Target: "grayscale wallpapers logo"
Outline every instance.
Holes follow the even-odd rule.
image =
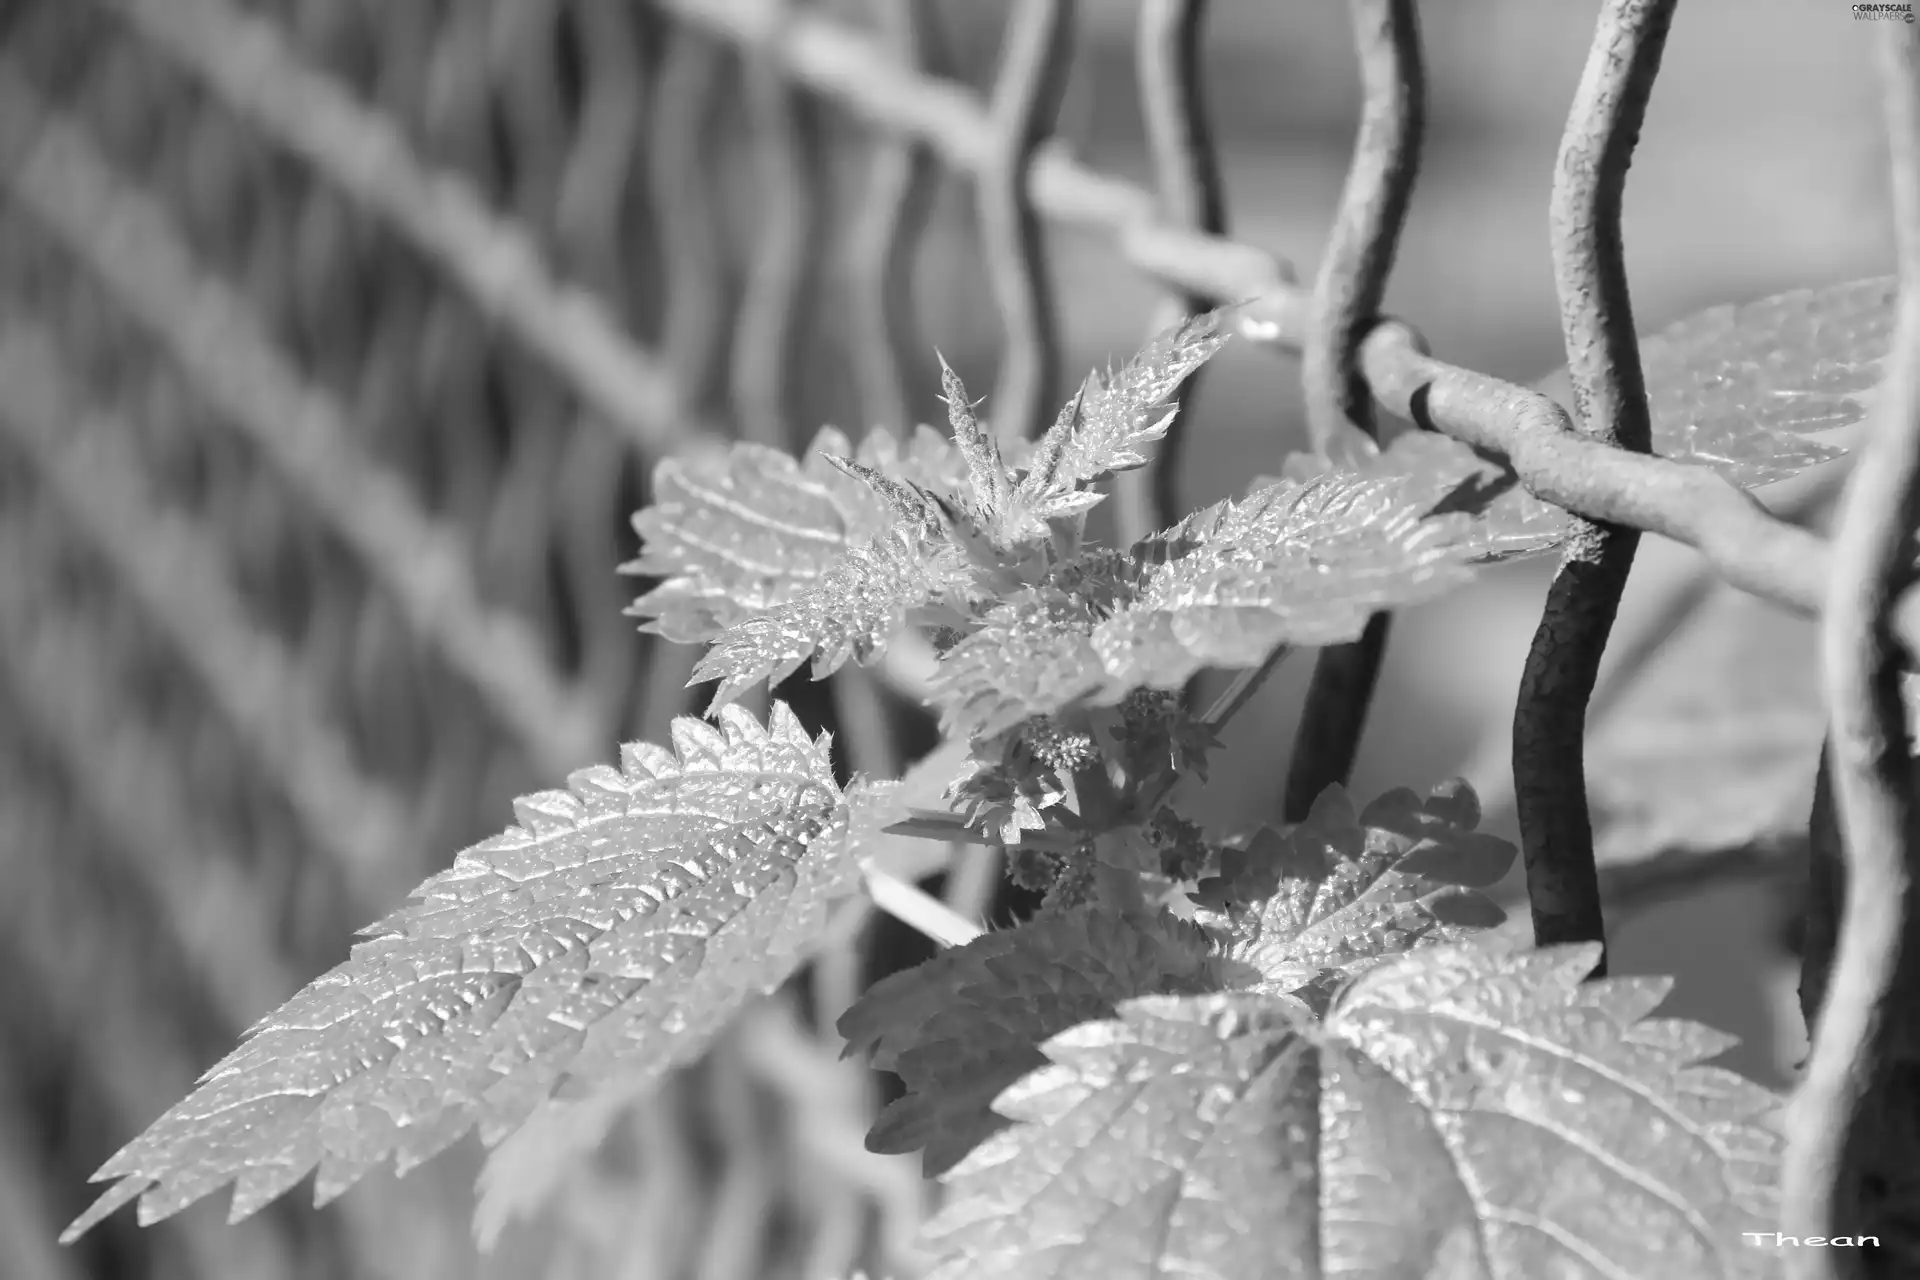
[[[1865,3],[1851,5],[1853,16],[1856,21],[1899,21],[1909,24],[1916,22],[1912,3]]]

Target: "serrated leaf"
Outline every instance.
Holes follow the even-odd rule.
[[[868,488],[831,468],[827,458],[850,450],[846,439],[830,429],[821,433],[804,461],[758,444],[735,444],[728,451],[664,460],[654,470],[651,504],[632,518],[643,545],[639,556],[620,567],[621,572],[665,579],[630,607],[629,613],[649,620],[642,627],[680,643],[703,643],[744,618],[778,605],[821,576],[852,545],[885,531],[887,513]]]
[[[1892,334],[1897,290],[1894,277],[1879,277],[1820,288],[1795,290],[1742,305],[1710,308],[1643,340],[1640,349],[1653,426],[1653,453],[1675,461],[1710,467],[1744,488],[1783,480],[1844,451],[1808,435],[1849,426],[1865,417]],[[1416,476],[1425,496],[1435,501],[1466,480],[1499,492],[1485,505],[1476,530],[1483,558],[1498,559],[1548,552],[1558,546],[1569,528],[1566,514],[1504,481],[1504,471],[1448,437],[1412,431],[1360,466],[1360,474]],[[1298,455],[1288,461],[1286,475],[1299,478],[1319,473],[1324,464]]]
[[[642,628],[679,643],[705,643],[747,618],[782,605],[819,581],[845,553],[888,532],[897,519],[875,484],[850,474],[834,460],[847,458],[880,482],[919,491],[948,492],[965,476],[951,442],[922,426],[904,444],[885,430],[872,430],[856,450],[838,430],[823,428],[801,460],[761,445],[740,442],[726,449],[664,460],[654,469],[652,503],[632,518],[643,545],[638,557],[620,566],[621,572],[664,579],[627,611],[647,620]]]
[[[816,581],[809,584],[785,603],[729,627],[695,666],[690,683],[720,680],[710,708],[722,707],[762,679],[776,685],[810,661],[813,678],[823,679],[852,659],[863,664],[877,660],[913,610],[944,599],[966,597],[973,589],[973,570],[955,545],[927,537],[921,530],[900,526],[843,555]]]
[[[1067,566],[1050,582],[1013,595],[987,612],[981,627],[946,654],[935,677],[935,699],[949,733],[988,734],[1080,702],[1113,703],[1135,688],[1177,689],[1202,668],[1254,668],[1281,645],[1323,645],[1355,639],[1373,612],[1427,601],[1471,578],[1464,516],[1425,517],[1423,506],[1406,501],[1405,481],[1332,475],[1301,484],[1283,480],[1241,501],[1221,503],[1138,545],[1120,570],[1104,569],[1099,591],[1058,586],[1076,566]]]
[[[655,1075],[696,1055],[744,1001],[785,981],[824,929],[828,904],[858,886],[857,846],[893,817],[885,789],[836,787],[826,738],[811,739],[787,707],[776,703],[765,728],[737,708],[722,712],[718,728],[687,717],[673,722],[674,751],[639,743],[623,749],[621,769],[598,766],[573,773],[567,790],[536,793],[516,803],[518,825],[459,854],[452,867],[421,884],[408,904],[369,929],[347,959],[260,1023],[192,1094],[106,1163],[94,1178],[121,1180],[66,1232],[70,1240],[120,1205],[140,1196],[143,1223],[166,1217],[234,1180],[233,1219],[247,1217],[319,1166],[316,1201],[330,1200],[392,1154],[402,1174],[479,1126],[484,1142],[497,1143],[561,1083]]]
[[[1222,850],[1220,874],[1201,881],[1191,896],[1219,939],[1217,968],[1225,985],[1296,996],[1317,1014],[1340,983],[1416,946],[1458,941],[1502,923],[1506,913],[1480,890],[1496,884],[1511,868],[1518,850],[1508,842],[1475,830],[1479,807],[1470,789],[1461,784],[1439,789],[1424,800],[1408,789],[1391,790],[1359,812],[1343,787],[1331,786],[1318,797],[1306,819],[1285,833],[1262,828],[1245,847]]]
[[[990,519],[997,519],[1007,512],[1011,504],[1013,486],[996,438],[979,420],[975,412],[977,405],[969,399],[961,379],[942,357],[940,361],[944,396],[955,446],[967,466],[969,492],[978,509]]]
[[[1047,913],[1009,930],[992,932],[874,984],[841,1018],[837,1026],[851,1052],[870,1052],[874,1068],[899,1073],[908,1093],[882,1111],[868,1137],[868,1150],[889,1155],[921,1150],[928,1175],[941,1172],[1005,1122],[987,1107],[997,1092],[1043,1061],[1037,1046],[1051,1035],[1090,1018],[1109,1016],[1119,1002],[1135,995],[1187,989],[1200,975],[1206,944],[1198,930],[1163,913],[1144,921],[1092,906]]]
[[[1223,346],[1230,335],[1221,326],[1221,312],[1211,312],[1187,319],[1161,333],[1140,353],[1108,377],[1091,376],[1054,424],[1035,446],[1029,471],[1020,484],[1019,497],[1039,518],[1054,518],[1092,505],[1075,493],[1111,475],[1146,465],[1145,447],[1163,437],[1176,410],[1166,403],[1186,378]]]
[[[1693,1065],[1725,1048],[1729,1038],[1691,1021],[1645,1018],[1671,986],[1664,978],[1580,980],[1598,959],[1597,945],[1532,952],[1426,947],[1372,970],[1347,989],[1319,1028],[1263,995],[1151,996],[1126,1003],[1115,1019],[1080,1025],[1043,1046],[1049,1063],[1004,1092],[994,1107],[1014,1122],[945,1176],[952,1198],[924,1233],[940,1257],[929,1280],[1063,1280],[1068,1277],[1313,1280],[1338,1276],[1446,1276],[1450,1280],[1601,1275],[1613,1280],[1709,1280],[1762,1273],[1774,1263],[1741,1234],[1768,1230],[1780,1139],[1761,1119],[1777,1099],[1729,1071]]]

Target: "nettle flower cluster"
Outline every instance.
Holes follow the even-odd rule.
[[[1653,978],[1583,983],[1597,948],[1527,951],[1484,943],[1502,914],[1482,892],[1512,866],[1514,848],[1477,830],[1478,802],[1462,784],[1391,792],[1360,808],[1336,786],[1296,825],[1216,842],[1178,805],[1180,781],[1203,776],[1224,722],[1287,649],[1353,640],[1375,612],[1419,603],[1468,580],[1475,562],[1554,546],[1564,516],[1486,477],[1469,451],[1418,435],[1349,472],[1304,468],[1125,547],[1090,543],[1086,525],[1108,478],[1140,465],[1175,413],[1169,397],[1227,338],[1219,314],[1180,324],[1119,369],[1089,378],[1037,442],[998,442],[951,369],[943,375],[951,435],[822,432],[802,459],[748,444],[660,464],[632,572],[655,580],[632,610],[668,639],[710,645],[693,678],[717,683],[710,719],[677,719],[670,749],[642,743],[515,804],[516,826],[466,851],[207,1074],[200,1087],[98,1171],[116,1182],[69,1230],[68,1239],[136,1197],[150,1222],[233,1182],[236,1219],[318,1170],[316,1200],[332,1199],[389,1156],[405,1171],[476,1128],[494,1150],[489,1187],[551,1187],[553,1158],[593,1143],[615,1109],[580,1110],[583,1092],[631,1098],[704,1051],[744,1003],[785,983],[831,932],[832,914],[904,840],[1003,845],[1009,875],[1045,894],[1039,912],[875,984],[838,1023],[845,1039],[907,1085],[868,1135],[874,1151],[919,1153],[952,1193],[926,1232],[940,1280],[1063,1276],[1122,1262],[1135,1275],[1319,1275],[1368,1257],[1379,1274],[1705,1276],[1738,1274],[1741,1232],[1767,1226],[1778,1141],[1759,1118],[1773,1096],[1702,1061],[1726,1041],[1698,1024],[1646,1017],[1667,989]],[[878,662],[909,632],[937,656],[927,695],[950,742],[897,782],[837,783],[829,748],[776,699],[764,724],[732,703],[755,684]],[[1212,706],[1191,708],[1181,692],[1203,670],[1238,673]]]

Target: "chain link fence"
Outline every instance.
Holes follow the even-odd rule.
[[[1200,0],[1143,0],[1135,50],[1150,182],[1092,170],[1054,140],[1077,42],[1069,0],[1013,5],[986,93],[955,77],[954,10],[912,0],[257,0],[0,0],[0,771],[14,781],[0,810],[0,948],[17,976],[0,1005],[0,1236],[17,1244],[22,1275],[834,1277],[862,1267],[905,1278],[919,1273],[909,1240],[929,1201],[915,1161],[866,1154],[861,1140],[879,1085],[838,1054],[830,1023],[877,964],[854,936],[635,1113],[541,1215],[476,1264],[467,1227],[477,1156],[458,1153],[320,1215],[283,1202],[235,1229],[203,1207],[142,1233],[120,1219],[66,1252],[50,1241],[87,1199],[91,1167],[175,1099],[255,1019],[341,956],[350,933],[504,819],[504,804],[684,712],[692,652],[638,634],[620,613],[642,584],[618,577],[653,461],[731,438],[799,449],[822,421],[909,424],[932,386],[916,267],[961,242],[1002,346],[990,407],[1009,433],[1042,424],[1067,390],[1044,228],[1090,233],[1165,296],[1157,329],[1185,310],[1244,300],[1243,333],[1305,356],[1309,428],[1334,453],[1377,395],[1401,409],[1427,386],[1448,430],[1469,435],[1511,389],[1431,361],[1404,327],[1354,345],[1377,309],[1419,152],[1417,46],[1397,4],[1361,42],[1367,124],[1316,288],[1267,251],[1227,238],[1219,168],[1200,89]],[[855,767],[887,771],[928,732],[878,680],[844,674],[800,709],[839,726]],[[1133,533],[1178,516],[1179,430],[1152,469],[1127,477],[1113,517]],[[1797,605],[1802,579],[1753,565],[1754,589]],[[949,877],[955,902],[979,910],[992,867]],[[969,218],[941,214],[942,186],[965,179]],[[1669,531],[1698,544],[1713,510]],[[513,1197],[492,1189],[487,1214],[512,1217]]]

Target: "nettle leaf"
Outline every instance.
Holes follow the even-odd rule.
[[[639,743],[623,748],[620,769],[600,765],[573,773],[566,789],[536,793],[515,803],[518,825],[460,854],[451,868],[420,885],[409,903],[366,931],[371,937],[264,1021],[189,1096],[108,1161],[94,1178],[120,1180],[66,1231],[69,1240],[137,1196],[143,1224],[167,1217],[231,1181],[234,1221],[253,1213],[319,1166],[316,1202],[329,1202],[391,1154],[403,1174],[477,1126],[487,1144],[496,1144],[559,1086],[659,1074],[696,1056],[745,1001],[786,981],[825,929],[828,905],[858,888],[857,850],[895,816],[888,787],[836,787],[826,737],[812,740],[787,707],[776,703],[765,728],[737,708],[722,712],[718,729],[688,717],[673,722],[674,751]]]
[[[1747,304],[1713,307],[1642,341],[1641,354],[1653,426],[1653,452],[1674,461],[1711,467],[1744,488],[1780,481],[1843,453],[1842,448],[1807,438],[1812,434],[1850,426],[1865,417],[1893,331],[1897,281],[1889,276],[1779,294]],[[1500,559],[1551,551],[1564,539],[1569,522],[1565,513],[1524,493],[1503,469],[1447,436],[1409,431],[1359,468],[1361,474],[1415,476],[1424,496],[1436,500],[1466,481],[1492,496],[1482,504],[1477,534],[1483,558]],[[1298,455],[1288,461],[1286,474],[1297,478],[1317,474],[1326,464]]]
[[[1804,837],[1826,717],[1820,679],[1818,624],[1722,585],[1711,594],[1590,730],[1586,755],[1588,788],[1597,814],[1597,854],[1602,861],[1628,860],[1668,851],[1711,851]]]
[[[1143,542],[1118,564],[1110,551],[1064,566],[1050,581],[1014,594],[986,612],[980,628],[945,655],[935,679],[935,699],[948,732],[992,735],[1034,715],[1054,713],[1077,703],[1112,704],[1134,688],[1177,689],[1202,668],[1254,668],[1281,645],[1325,645],[1355,639],[1372,613],[1432,599],[1471,578],[1465,516],[1428,516],[1404,479],[1330,475],[1303,483],[1280,481],[1243,500],[1222,502]],[[1062,585],[1092,562],[1101,589]]]
[[[1178,409],[1167,402],[1184,380],[1224,345],[1230,335],[1222,326],[1222,313],[1216,311],[1190,318],[1166,330],[1116,372],[1091,376],[1034,448],[1032,459],[1019,491],[1020,499],[1044,519],[1083,510],[1098,500],[1079,491],[1109,476],[1146,465],[1145,446],[1163,438]]]
[[[690,683],[719,680],[710,709],[722,707],[763,679],[775,686],[810,661],[812,678],[823,679],[852,659],[864,664],[877,660],[913,611],[946,600],[964,600],[974,592],[974,568],[955,545],[929,536],[924,529],[902,525],[841,556],[822,576],[781,605],[736,624],[722,634],[694,668]]]
[[[977,403],[969,400],[963,382],[942,358],[941,363],[943,389],[955,446],[967,466],[969,490],[979,511],[989,519],[998,519],[1008,512],[1012,505],[1013,485],[996,437],[976,416]]]
[[[642,539],[641,555],[620,567],[622,572],[665,579],[631,606],[629,613],[648,620],[642,628],[679,643],[703,643],[745,618],[786,601],[805,586],[818,580],[850,546],[885,531],[887,514],[870,489],[830,467],[827,456],[850,451],[844,436],[824,430],[803,462],[758,444],[735,444],[728,451],[664,460],[654,469],[653,503],[633,516],[633,526]]]
[[[1459,783],[1438,788],[1424,800],[1408,789],[1392,790],[1358,812],[1344,787],[1332,786],[1319,796],[1306,819],[1285,833],[1264,828],[1243,847],[1223,849],[1219,874],[1200,881],[1191,897],[1216,938],[1223,984],[1297,998],[1318,1015],[1339,983],[1416,946],[1459,941],[1503,922],[1506,913],[1480,890],[1496,884],[1512,866],[1518,850],[1508,842],[1476,830],[1480,809],[1471,789]]]
[[[1045,1061],[1037,1047],[1051,1035],[1092,1018],[1110,1016],[1121,1000],[1140,995],[1198,988],[1207,944],[1199,930],[1166,914],[1140,919],[1089,905],[1043,914],[1012,929],[992,932],[874,984],[838,1021],[849,1052],[868,1052],[876,1069],[898,1072],[908,1092],[882,1111],[867,1139],[868,1150],[889,1155],[921,1150],[929,1177],[949,1167],[1006,1121],[989,1110],[989,1103],[1002,1089]]]
[[[1781,1140],[1763,1118],[1778,1105],[1771,1093],[1723,1069],[1694,1065],[1726,1048],[1731,1038],[1691,1021],[1646,1017],[1671,988],[1666,978],[1617,978],[1581,983],[1601,954],[1594,944],[1533,951],[1424,947],[1359,977],[1318,1026],[1257,993],[1146,997],[1123,1004],[1117,1018],[1081,1025],[1047,1042],[1047,1064],[1001,1094],[994,1108],[1013,1122],[946,1175],[952,1199],[924,1231],[939,1257],[929,1280],[1047,1280],[1082,1276],[1240,1280],[1245,1277],[1446,1276],[1455,1279],[1591,1275],[1623,1280],[1748,1276],[1770,1264],[1741,1234],[1768,1230]]]
[[[923,426],[903,443],[884,430],[873,430],[855,451],[845,436],[831,428],[822,429],[800,462],[781,451],[750,443],[660,462],[653,475],[653,503],[635,515],[632,522],[643,543],[639,557],[619,567],[623,573],[664,579],[627,611],[648,621],[641,627],[678,643],[705,643],[747,618],[782,605],[821,580],[842,556],[888,531],[897,520],[876,486],[836,465],[843,458],[890,483],[941,492],[965,476],[951,442]]]

